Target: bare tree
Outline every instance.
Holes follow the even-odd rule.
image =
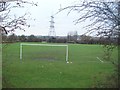
[[[78,35],[77,31],[71,31],[67,33],[69,34],[67,36],[68,42],[74,43],[77,42]]]
[[[69,9],[68,13],[69,15],[71,11],[75,11],[79,13],[80,15],[80,17],[75,20],[75,24],[78,24],[84,21],[90,20],[91,22],[92,23],[84,27],[85,28],[89,31],[85,33],[87,33],[92,34],[90,33],[97,32],[97,35],[103,37],[107,37],[109,39],[115,37],[113,38],[117,38],[120,32],[119,28],[120,24],[120,17],[118,9],[120,6],[120,2],[113,2],[109,0],[108,1],[102,0],[103,1],[99,0],[90,1],[84,0],[86,1],[81,2],[81,0],[79,4],[76,4],[72,6],[64,7],[66,8],[62,8],[58,11],[60,12],[64,10]]]
[[[18,29],[22,30],[26,30],[24,28],[25,26],[30,27],[29,23],[28,25],[26,21],[27,20],[26,16],[29,14],[26,13],[23,15],[19,17],[16,17],[14,14],[14,18],[9,17],[9,13],[10,13],[12,8],[16,8],[20,7],[24,8],[24,5],[22,4],[27,4],[36,5],[36,6],[38,5],[33,2],[29,2],[21,0],[0,0],[0,20],[1,26],[0,24],[1,29],[0,30],[6,33],[6,34],[10,32],[14,31]],[[12,2],[16,3],[13,5],[11,5],[11,1]]]
[[[60,8],[59,11],[60,12],[64,10],[69,10],[68,13],[69,14],[74,11],[78,13],[80,17],[75,20],[75,24],[78,24],[84,21],[90,20],[90,24],[89,24],[83,28],[87,29],[87,32],[84,34],[90,34],[95,32],[97,36],[106,38],[106,39],[110,41],[106,44],[104,44],[105,48],[104,50],[105,54],[105,55],[104,59],[109,61],[114,65],[115,65],[118,74],[119,74],[118,69],[120,66],[119,62],[114,62],[116,61],[111,59],[113,58],[110,58],[111,54],[113,50],[113,49],[116,45],[115,45],[112,43],[113,39],[117,39],[118,40],[118,44],[117,45],[119,45],[120,44],[119,39],[120,41],[120,1],[116,2],[111,0],[101,0],[103,1],[99,0],[94,1],[96,0],[91,1],[85,0],[82,2],[80,1],[79,3],[74,5],[65,7],[66,8]],[[110,84],[106,87],[112,87],[112,86],[113,85],[113,87],[118,87],[119,86],[117,80],[118,78],[119,77],[115,76],[111,78],[115,81],[116,81],[114,84]]]
[[[88,21],[92,22],[88,25],[84,27],[84,28],[88,30],[85,34],[90,34],[95,32],[98,34],[96,34],[97,36],[106,38],[109,42],[105,43],[105,47],[107,47],[107,55],[110,54],[113,49],[115,45],[113,45],[112,41],[117,39],[118,41],[118,45],[119,43],[120,27],[120,13],[119,15],[120,7],[120,2],[114,2],[110,0],[104,1],[106,0],[98,0],[94,1],[96,0],[90,1],[84,0],[83,2],[79,1],[81,2],[72,6],[68,6],[64,8],[59,9],[59,13],[60,12],[64,10],[69,10],[68,13],[69,14],[73,11],[78,12],[80,15],[80,17],[75,20],[75,24],[78,24],[84,21],[90,20]],[[108,59],[110,58],[105,58]],[[109,44],[109,48],[108,46]]]

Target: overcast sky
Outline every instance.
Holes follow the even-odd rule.
[[[79,14],[78,14],[74,12],[73,12],[67,16],[67,12],[69,11],[66,10],[57,14],[57,15],[54,15],[55,14],[60,8],[61,7],[65,7],[71,5],[73,5],[81,1],[79,0],[33,0],[34,2],[38,2],[38,6],[25,5],[25,8],[17,9],[13,9],[12,11],[12,15],[13,13],[16,14],[18,16],[22,15],[26,12],[30,12],[31,14],[31,16],[29,16],[33,19],[28,19],[28,21],[27,21],[31,26],[30,28],[26,28],[26,29],[25,33],[24,31],[17,30],[15,33],[18,35],[23,35],[21,34],[28,35],[32,35],[30,34],[39,35],[45,36],[43,35],[48,35],[50,26],[50,22],[49,22],[51,18],[50,19],[51,14],[52,16],[53,14],[54,16],[55,28],[56,36],[66,36],[68,32],[73,31],[78,31],[79,36],[80,35],[86,32],[87,31],[82,28],[87,22],[82,23],[75,25],[75,23],[73,21],[79,17]]]

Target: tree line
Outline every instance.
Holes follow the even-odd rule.
[[[85,44],[108,44],[110,43],[117,44],[117,38],[114,37],[109,40],[107,38],[103,37],[98,37],[83,35],[77,35],[76,33],[74,34],[70,34],[69,32],[67,36],[60,36],[52,37],[46,36],[42,36],[28,35],[30,36],[22,35],[17,35],[13,33],[14,34],[8,35],[2,34],[2,43],[7,43],[22,42],[42,42],[57,43],[70,43]]]

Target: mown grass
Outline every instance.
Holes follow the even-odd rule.
[[[0,89],[2,89],[2,44],[0,44]]]
[[[27,56],[23,56],[23,60],[21,61],[19,58],[19,51],[20,47],[18,46],[21,44],[17,43],[14,43],[16,44],[10,44],[4,47],[3,50],[3,76],[3,87],[5,87],[12,88],[10,87],[19,88],[86,88],[93,87],[95,83],[94,78],[96,75],[98,80],[104,80],[103,77],[99,77],[99,74],[102,73],[107,75],[111,74],[113,72],[114,68],[112,64],[106,61],[103,62],[103,63],[99,61],[96,57],[98,57],[102,59],[103,52],[103,48],[101,46],[97,45],[93,45],[69,44],[69,61],[73,63],[71,63],[67,64],[65,61],[65,53],[64,48],[58,49],[59,48],[54,48],[53,51],[53,53],[51,53],[51,50],[47,48],[38,49],[32,46],[33,47],[24,47],[24,55],[28,53],[28,55]],[[49,53],[53,60],[46,60],[45,61],[46,57],[44,58],[45,57],[39,58],[44,55],[45,55],[46,52],[43,50],[47,50],[47,53]],[[117,50],[115,50],[112,57],[115,59],[117,59]],[[33,53],[32,51],[37,51]],[[40,52],[43,51],[43,54]],[[47,56],[47,58],[48,59],[49,56]],[[54,58],[54,56],[58,56]],[[57,49],[58,51],[58,52],[56,51]],[[53,56],[51,55],[54,54]],[[36,58],[38,59],[33,59]],[[59,60],[57,59],[60,58]]]

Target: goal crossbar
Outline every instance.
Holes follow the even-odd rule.
[[[68,45],[59,45],[47,44],[33,44],[21,43],[20,46],[20,60],[22,60],[22,52],[23,54],[22,50],[24,45],[31,46],[33,45],[38,46],[48,46],[61,47],[66,47],[66,62],[68,62]]]

